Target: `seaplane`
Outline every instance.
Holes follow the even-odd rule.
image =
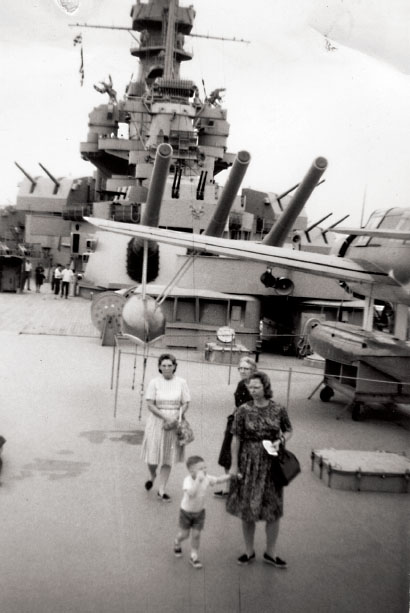
[[[342,227],[332,230],[344,235],[329,254],[314,253],[282,247],[280,221],[270,231],[274,235],[260,243],[228,239],[212,235],[173,231],[156,227],[121,223],[93,218],[87,219],[100,230],[128,235],[148,244],[159,243],[183,247],[194,257],[199,254],[212,254],[223,257],[260,262],[262,282],[275,286],[275,267],[303,272],[334,279],[352,296],[363,298],[365,306],[362,327],[340,322],[317,322],[311,329],[309,341],[312,350],[324,358],[324,375],[320,397],[322,401],[329,401],[337,390],[348,397],[353,419],[361,419],[364,405],[375,402],[390,406],[410,403],[410,345],[407,341],[410,300],[410,208],[394,208],[374,211],[363,228]],[[374,329],[374,313],[376,304],[388,305],[394,315],[391,333]]]

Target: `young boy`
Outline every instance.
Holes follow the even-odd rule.
[[[191,456],[186,460],[186,465],[190,474],[185,477],[183,484],[183,496],[180,507],[179,524],[180,530],[177,535],[174,542],[174,553],[176,557],[182,556],[181,542],[189,537],[191,531],[191,551],[190,562],[193,567],[197,569],[203,568],[198,556],[201,530],[203,530],[205,518],[205,497],[208,486],[213,486],[218,483],[222,483],[230,479],[230,475],[225,475],[218,477],[207,475],[207,470],[206,465],[202,457],[198,456]]]

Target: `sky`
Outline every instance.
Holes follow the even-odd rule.
[[[181,77],[195,80],[203,94],[202,79],[207,93],[218,87],[225,87],[224,103],[231,126],[228,151],[248,150],[253,157],[242,186],[280,194],[301,180],[319,154],[329,160],[324,183],[316,189],[305,208],[312,223],[332,211],[330,223],[349,213],[348,225],[358,224],[377,208],[410,205],[410,35],[410,3],[406,0],[237,0],[192,0],[196,12],[195,33],[249,40],[249,44],[188,37],[184,46],[193,50],[195,59],[182,65]],[[129,26],[132,0],[2,0],[0,4],[1,160],[0,206],[14,203],[21,174],[14,164],[15,160],[34,176],[42,174],[39,161],[57,176],[91,176],[94,166],[80,159],[79,143],[87,137],[88,112],[108,99],[94,90],[93,85],[111,75],[120,99],[133,72],[137,72],[137,60],[128,53],[133,39],[128,32],[71,28],[68,24],[83,23]],[[81,88],[79,47],[73,45],[73,39],[81,30],[83,37],[85,80]],[[226,180],[226,173],[220,173],[219,182]]]

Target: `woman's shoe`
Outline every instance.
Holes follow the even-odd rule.
[[[190,556],[190,563],[193,567],[197,569],[201,569],[203,566],[203,565],[198,558]]]
[[[237,563],[240,565],[246,565],[254,561],[255,559],[255,552],[249,556],[246,553],[237,558]]]
[[[266,553],[264,553],[263,560],[266,563],[274,566],[277,568],[286,569],[287,567],[287,563],[283,560],[277,556],[273,558]]]
[[[151,490],[151,489],[153,486],[153,482],[152,480],[148,480],[146,481],[144,486],[147,491]]]
[[[161,495],[159,492],[157,494],[158,498],[165,502],[171,502],[171,497],[165,493]]]

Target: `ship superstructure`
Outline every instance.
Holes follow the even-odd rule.
[[[195,12],[192,6],[181,6],[178,0],[138,0],[131,8],[132,56],[136,58],[136,71],[120,98],[110,75],[94,85],[95,90],[108,98],[90,111],[87,138],[80,145],[81,156],[96,168],[93,176],[73,179],[56,177],[42,165],[47,176],[33,176],[21,168],[25,178],[21,184],[16,207],[25,214],[26,244],[42,245],[49,265],[70,262],[83,277],[79,285],[85,293],[129,287],[142,279],[134,260],[139,257],[137,245],[121,236],[95,230],[84,218],[93,217],[133,224],[155,225],[176,230],[225,236],[235,239],[262,240],[287,208],[296,186],[281,195],[246,188],[237,194],[251,154],[243,150],[236,155],[227,151],[229,128],[226,110],[223,106],[223,87],[202,94],[195,82],[181,77],[181,64],[193,58],[186,41],[192,34]],[[241,294],[244,302],[252,295],[265,313],[276,309],[275,321],[291,311],[283,299],[291,295],[298,300],[312,296],[333,299],[344,298],[344,291],[336,285],[317,281],[312,295],[312,282],[295,274],[281,293],[260,282],[262,271],[260,267],[238,261],[198,256],[193,267],[177,281],[182,291],[190,293],[203,287],[210,292]],[[182,249],[161,247],[159,265],[149,279],[152,283],[166,285],[190,255]],[[297,248],[312,248],[306,214],[300,211],[286,240]],[[238,327],[245,326],[246,309],[235,310],[231,305],[224,310],[223,323],[231,324],[234,311]],[[201,308],[196,305],[189,323],[201,325]],[[218,173],[231,168],[223,189],[217,182]],[[259,331],[259,309],[255,309],[253,333],[255,339]],[[326,233],[318,233],[323,248],[328,249]],[[188,310],[175,318],[183,323]],[[160,168],[155,170],[159,158]]]
[[[131,49],[131,54],[139,60],[138,72],[128,85],[123,100],[117,101],[116,94],[109,84],[103,83],[109,98],[108,102],[97,107],[90,113],[87,141],[81,144],[81,156],[97,167],[96,191],[100,202],[111,202],[109,210],[95,203],[93,215],[104,216],[104,210],[114,219],[138,223],[146,197],[157,148],[161,143],[169,143],[173,151],[168,184],[161,210],[160,226],[192,229],[193,207],[198,206],[199,229],[204,229],[218,197],[218,189],[214,177],[233,163],[234,155],[226,152],[229,129],[226,110],[221,107],[219,91],[212,92],[203,102],[199,96],[199,90],[193,82],[180,77],[180,63],[192,59],[192,53],[185,49],[186,36],[191,32],[195,15],[193,7],[180,7],[177,0],[151,0],[146,3],[138,1],[131,10],[132,30],[139,32],[139,40]],[[207,206],[199,206],[205,201]]]
[[[21,184],[17,200],[17,208],[26,214],[26,243],[45,244],[54,262],[70,258],[74,260],[76,269],[81,271],[95,245],[95,229],[84,222],[83,217],[90,216],[138,224],[144,212],[156,153],[159,145],[167,142],[172,148],[172,158],[162,200],[159,223],[163,227],[196,232],[206,230],[223,190],[216,180],[218,173],[231,167],[236,155],[227,151],[229,128],[226,109],[222,105],[223,88],[217,88],[201,97],[197,84],[181,77],[181,64],[192,59],[193,53],[186,47],[194,25],[195,12],[192,6],[182,7],[178,0],[139,0],[132,6],[130,31],[135,33],[130,52],[136,59],[136,69],[121,99],[115,90],[111,76],[93,86],[97,91],[107,96],[107,101],[91,109],[86,140],[80,144],[81,156],[95,166],[94,176],[73,179],[56,177],[43,166],[47,176],[33,176],[20,167],[25,177]],[[282,198],[273,193],[259,192],[248,188],[239,195],[230,193],[230,213],[225,228],[231,238],[262,239],[291,198],[286,194]],[[123,285],[131,281],[125,270],[119,277],[111,276],[109,284]],[[106,279],[98,279],[91,264],[86,271],[91,283],[104,286]],[[308,222],[303,212],[298,218],[297,229],[304,231]]]

